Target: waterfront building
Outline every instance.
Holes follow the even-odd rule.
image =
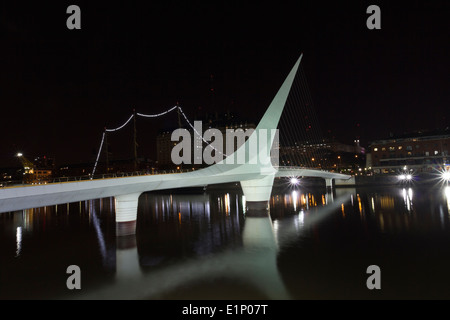
[[[373,141],[369,146],[370,154],[367,158],[367,167],[371,167],[374,173],[397,173],[405,168],[412,169],[417,172],[430,172],[441,167],[449,164],[450,136],[450,131],[448,127],[447,130],[431,132],[419,132],[395,136],[385,139]]]

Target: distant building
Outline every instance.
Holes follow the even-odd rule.
[[[449,162],[450,138],[450,131],[448,128],[440,132],[419,132],[393,137],[386,139],[373,141],[369,147],[370,151],[367,166],[371,167],[374,173],[393,173],[397,172],[405,167],[419,171],[431,171],[435,168],[441,167]]]
[[[35,180],[34,182],[36,183],[49,182],[52,180],[53,172],[51,169],[35,169],[34,172]]]
[[[309,143],[297,142],[292,145],[280,145],[280,166],[295,166],[317,168],[339,172],[352,173],[356,171],[360,168],[364,167],[366,149],[360,146],[359,140],[355,140],[353,145],[335,141],[322,140],[320,143]]]
[[[54,176],[55,167],[55,163],[53,158],[50,158],[44,155],[45,156],[39,156],[34,159],[34,183],[41,183],[50,182]]]
[[[217,129],[222,132],[223,145],[223,149],[225,152],[226,136],[226,129],[243,129],[244,131],[248,129],[255,129],[256,125],[252,121],[237,120],[234,114],[228,112],[228,113],[222,115],[216,114],[212,115],[210,114],[206,116],[204,120],[195,120],[198,121],[202,121],[202,129],[205,131],[211,128]],[[174,128],[172,129],[167,129],[162,131],[158,134],[156,139],[157,155],[157,165],[159,169],[174,169],[181,167],[176,165],[172,162],[171,155],[173,147],[177,145],[178,141],[172,141],[171,138],[173,131],[178,128]],[[192,151],[194,151],[196,134],[191,127],[187,127],[183,127],[188,130],[191,134]],[[205,166],[204,163],[195,165],[193,157],[192,158],[191,165],[188,167],[197,168]],[[206,146],[205,142],[202,143],[202,149]]]
[[[39,184],[44,183],[51,182],[54,174],[54,162],[53,158],[47,158],[46,156],[42,156],[34,158],[34,161],[31,161],[27,158],[21,153],[17,153],[17,157],[22,164],[22,168],[17,171],[21,173],[21,177],[17,180],[22,180],[23,183],[30,184]],[[12,178],[13,175],[7,175],[3,174],[3,181],[5,178]]]
[[[0,171],[0,187],[6,186],[7,184],[16,183],[23,180],[23,167],[9,167],[7,168],[1,168]]]
[[[156,139],[157,155],[157,162],[159,167],[173,166],[174,164],[172,163],[171,156],[171,152],[172,148],[178,143],[171,141],[171,139],[172,131],[163,131],[158,134]]]

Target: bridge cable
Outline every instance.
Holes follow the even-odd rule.
[[[94,166],[91,176],[91,179],[94,175],[97,167],[98,162],[102,149],[102,148],[104,141],[106,133],[106,129],[103,133],[100,146],[99,149],[99,150]]]
[[[124,124],[116,128],[111,129],[105,128],[102,137],[99,149],[91,176],[92,176],[92,178],[95,173],[102,150],[103,145],[105,138],[106,132],[113,132],[118,131],[125,127],[133,118],[134,117],[134,113],[133,113]],[[179,106],[175,106],[161,113],[152,115],[148,115],[139,113],[136,114],[143,117],[158,117],[166,114],[176,109]]]
[[[178,107],[182,115],[190,127],[191,127],[195,134],[197,134],[203,141],[204,142],[209,146],[206,147],[209,147],[213,149],[217,152],[225,157],[227,157],[227,155],[223,153],[219,150],[209,144],[209,142],[204,139],[203,135],[196,130],[196,129],[189,120],[181,108],[182,107]]]
[[[280,127],[286,126],[286,131],[280,130],[286,134],[280,134],[284,143],[287,156],[285,159],[292,165],[311,167],[312,165],[310,157],[304,154],[305,144],[308,143],[308,136],[306,132],[303,128],[305,127],[305,117],[300,116],[305,112],[305,104],[299,91],[298,86],[298,78],[296,77],[297,81],[295,81],[291,89],[288,99],[286,103],[285,112],[283,115]]]
[[[314,103],[312,97],[305,74],[304,70],[305,69],[301,68],[302,79],[304,84],[304,86],[308,100],[311,106],[313,120],[315,124],[317,130],[315,131],[316,135],[320,141],[319,145],[319,154],[323,160],[322,161],[322,168],[331,166],[330,152],[325,148],[326,142],[323,136],[323,133],[320,126],[317,112],[314,112]]]
[[[137,116],[149,118],[154,118],[158,117],[163,116],[177,109],[180,111],[188,125],[191,127],[195,134],[196,134],[211,148],[225,157],[228,156],[219,150],[212,146],[203,138],[203,134],[199,133],[189,120],[185,113],[183,112],[182,108],[177,105],[163,112],[156,114],[150,114],[136,113]],[[134,112],[128,119],[125,123],[118,127],[113,129],[109,129],[105,128],[102,137],[99,149],[91,176],[93,176],[95,173],[103,146],[105,138],[106,132],[113,132],[118,131],[125,127],[134,117]]]
[[[175,106],[165,111],[158,114],[153,114],[149,115],[140,113],[136,113],[138,116],[152,118],[162,116],[169,113],[174,110],[178,108],[182,109],[179,106]]]
[[[283,147],[282,156],[282,161],[286,166],[288,164],[305,167],[319,167],[322,169],[327,166],[328,155],[325,149],[326,145],[320,127],[317,114],[314,110],[314,106],[303,68],[301,67],[301,71],[297,74],[286,102],[285,111],[281,117],[279,126],[280,130],[280,143]]]
[[[312,166],[315,167],[322,167],[322,162],[324,158],[323,153],[323,139],[321,133],[320,128],[314,108],[311,97],[309,93],[309,89],[306,82],[306,77],[303,68],[301,68],[300,73],[300,80],[301,84],[300,88],[302,99],[308,119],[307,126],[308,137],[310,141],[310,153],[309,157],[313,157],[315,160]]]
[[[105,127],[105,131],[108,132],[112,132],[117,131],[123,128],[131,121],[134,116],[134,114],[132,114],[129,118],[123,125],[118,127],[114,129],[106,129]]]

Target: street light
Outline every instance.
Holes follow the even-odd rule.
[[[22,157],[23,155],[23,154],[19,152],[19,154],[18,152],[16,156],[18,157]]]

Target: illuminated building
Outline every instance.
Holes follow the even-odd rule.
[[[450,137],[450,132],[448,129],[443,132],[435,133],[419,132],[415,134],[404,135],[387,139],[374,141],[370,146],[370,156],[368,158],[367,166],[372,167],[375,173],[394,173],[402,170],[405,166],[417,172],[424,172],[439,168],[449,163]]]

